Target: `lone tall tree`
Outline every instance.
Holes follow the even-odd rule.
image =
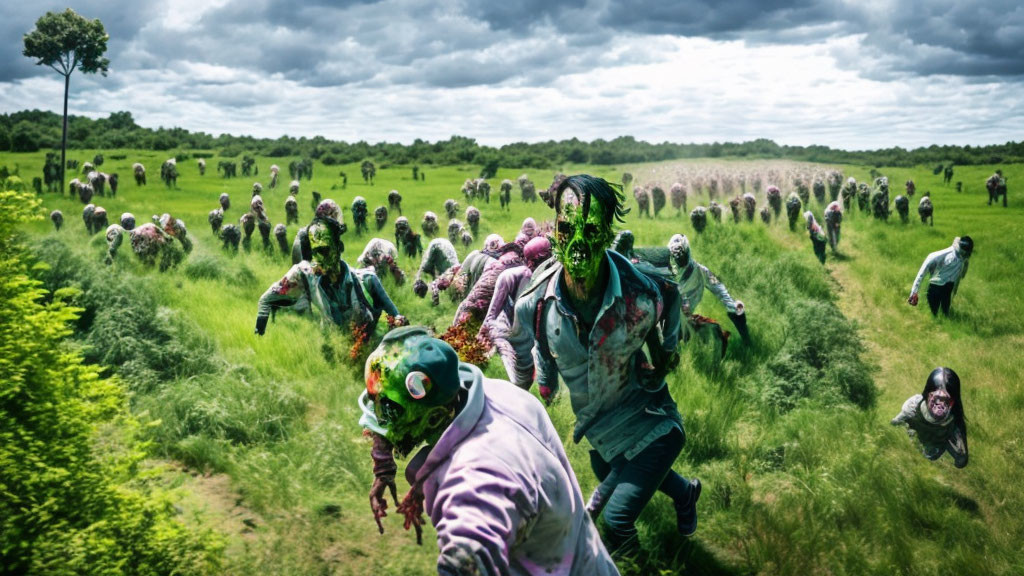
[[[68,100],[70,76],[76,68],[83,73],[100,73],[105,77],[108,71],[109,60],[103,56],[106,51],[108,38],[103,25],[98,19],[86,19],[69,8],[62,12],[48,12],[37,20],[34,30],[24,36],[24,46],[23,55],[37,60],[36,64],[49,66],[65,78],[60,174],[60,182],[63,190],[66,159]]]

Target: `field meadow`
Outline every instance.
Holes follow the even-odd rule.
[[[1006,165],[1011,206],[988,206],[983,182],[997,166],[958,166],[953,180],[965,184],[961,194],[926,167],[877,169],[891,181],[893,199],[910,177],[918,184],[909,223],[879,222],[853,208],[844,218],[839,250],[821,267],[801,226],[793,233],[784,222],[734,224],[727,213],[700,235],[670,205],[654,220],[626,217],[639,246],[664,245],[674,232],[689,235],[695,259],[708,266],[747,307],[752,340],[747,346],[734,338],[724,359],[717,362],[699,342],[688,345],[669,385],[686,422],[687,443],[674,469],[704,482],[698,534],[687,541],[675,534],[674,513],[667,497],[657,495],[639,520],[646,560],[621,567],[626,573],[743,574],[1024,574],[1024,499],[1020,479],[1024,466],[1024,389],[1022,385],[1024,213],[1015,184],[1024,180],[1024,165]],[[211,153],[202,177],[193,158],[180,160],[177,188],[168,190],[159,179],[159,166],[169,153],[134,150],[106,151],[102,171],[121,175],[118,196],[93,199],[107,209],[112,224],[127,210],[141,223],[165,211],[185,221],[196,247],[185,262],[164,274],[141,266],[126,244],[109,267],[103,233],[88,237],[80,217],[82,204],[66,194],[43,193],[44,207],[63,210],[66,228],[57,233],[47,219],[25,227],[25,239],[40,262],[37,271],[49,290],[77,286],[83,314],[74,332],[87,357],[106,366],[131,392],[132,410],[144,420],[152,445],[148,480],[175,489],[182,522],[216,529],[226,542],[220,571],[229,574],[426,574],[432,572],[437,551],[428,528],[421,548],[396,516],[386,518],[386,534],[378,535],[366,498],[372,478],[368,444],[359,431],[356,398],[363,387],[361,358],[350,359],[348,335],[323,329],[310,317],[280,312],[263,337],[253,335],[257,299],[291,265],[288,256],[263,253],[257,235],[252,253],[225,254],[205,221],[222,191],[232,195],[224,223],[235,223],[248,206],[253,180],[264,183],[264,201],[272,223],[284,222],[290,158],[257,158],[258,177],[221,178]],[[318,165],[297,196],[302,224],[311,219],[311,191],[339,202],[351,227],[350,202],[359,194],[370,204],[370,235],[344,235],[350,264],[373,235],[392,239],[395,213],[376,235],[371,213],[394,188],[403,195],[403,211],[416,228],[425,210],[435,211],[445,229],[444,200],[451,197],[467,208],[459,189],[480,167],[422,167],[426,179],[413,181],[411,166],[378,167],[374,185],[362,182],[358,165]],[[959,471],[948,457],[930,463],[902,430],[888,425],[907,397],[920,392],[930,370],[943,365],[955,369],[963,383],[971,461]],[[949,318],[932,318],[924,301],[915,309],[905,302],[923,258],[965,233],[975,238],[975,252]],[[523,204],[515,188],[510,211],[500,211],[496,195],[499,181],[527,173],[543,190],[554,171],[501,169],[491,182],[496,194],[483,206],[480,231],[472,249],[491,231],[511,240],[524,218],[553,219],[544,203]],[[560,167],[565,174],[588,172],[617,182],[627,170],[639,185],[655,181],[667,189],[676,170],[701,165],[727,170],[750,162],[697,160],[645,165]],[[398,309],[415,323],[446,329],[456,306],[443,296],[438,308],[385,280]],[[571,444],[572,413],[564,396],[549,409],[585,495],[596,485],[584,444]],[[0,154],[0,164],[19,171],[25,182],[42,173],[43,154]],[[923,225],[916,216],[917,197],[929,190],[935,206],[934,226]],[[722,305],[707,293],[697,312],[729,323]],[[147,165],[149,185],[137,188],[130,174],[133,161]],[[836,166],[845,176],[869,181],[869,166]],[[271,163],[283,166],[277,190],[267,190]],[[484,371],[492,377],[505,377],[494,357]],[[73,150],[68,157],[86,162],[96,152]],[[404,257],[399,263],[411,276],[419,263]],[[691,193],[689,208],[708,201]],[[821,221],[822,205],[811,205]]]

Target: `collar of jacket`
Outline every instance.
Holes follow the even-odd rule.
[[[443,433],[435,445],[423,447],[409,462],[405,476],[411,485],[422,485],[423,482],[475,428],[483,413],[485,398],[482,382],[483,378],[482,372],[475,365],[459,362],[459,375],[462,389],[467,391],[466,402],[453,421]]]

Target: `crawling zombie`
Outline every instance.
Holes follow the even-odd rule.
[[[518,243],[507,243],[498,249],[499,255],[497,259],[487,263],[482,274],[459,305],[454,316],[453,325],[464,325],[472,328],[472,334],[476,333],[491,303],[498,278],[502,272],[511,268],[523,265],[523,249]]]
[[[477,283],[489,263],[496,260],[501,254],[500,249],[505,243],[501,236],[497,234],[491,234],[485,239],[483,248],[469,253],[461,264],[449,268],[430,283],[428,287],[431,293],[432,305],[437,306],[439,302],[440,292],[447,292],[453,303],[459,303],[464,299]]]
[[[637,203],[638,211],[638,218],[651,217],[650,210],[650,197],[649,193],[644,187],[636,186],[633,191],[633,196]]]
[[[415,258],[419,256],[422,252],[421,236],[413,231],[407,217],[401,216],[395,220],[395,241],[397,245],[401,247],[403,253],[408,257]]]
[[[614,225],[626,213],[622,192],[604,180],[586,175],[569,176],[556,191],[555,258],[535,271],[530,285],[516,302],[514,323],[508,339],[514,350],[515,384],[528,390],[536,377],[541,396],[549,403],[556,398],[560,377],[568,389],[575,418],[574,442],[586,437],[591,445],[591,465],[600,483],[586,507],[595,518],[603,513],[609,549],[620,555],[633,555],[639,547],[635,520],[659,488],[674,500],[678,530],[686,536],[695,533],[697,522],[696,504],[701,488],[699,481],[688,481],[671,470],[685,440],[681,418],[663,378],[678,363],[679,294],[674,282],[643,274],[624,257],[608,249],[615,235]],[[652,357],[648,359],[642,348],[646,345]]]
[[[903,195],[897,195],[894,201],[894,205],[902,223],[906,224],[909,220],[909,199]]]
[[[934,226],[933,215],[934,208],[930,198],[926,193],[920,200],[918,208],[918,213],[922,223],[927,223]]]
[[[299,220],[297,199],[293,196],[288,196],[285,202],[286,223],[287,225],[298,224]]]
[[[356,261],[361,268],[370,268],[379,275],[386,272],[391,274],[396,284],[401,285],[405,280],[405,274],[397,264],[398,252],[394,244],[381,238],[374,238],[369,241],[361,254]]]
[[[933,316],[937,315],[940,307],[944,315],[948,316],[952,297],[957,293],[960,282],[968,271],[969,261],[973,251],[973,240],[968,236],[955,238],[951,247],[929,254],[922,265],[913,284],[908,302],[912,306],[916,306],[919,300],[918,291],[926,275],[931,277],[927,293],[927,300]]]
[[[420,543],[425,512],[436,529],[438,551],[437,570],[439,574],[516,574],[615,575],[619,574],[587,513],[582,494],[559,437],[542,405],[530,395],[503,381],[485,378],[476,366],[460,362],[454,349],[419,326],[390,331],[367,360],[365,371],[366,391],[358,398],[362,413],[360,423],[374,441],[371,454],[375,479],[370,492],[370,506],[381,533],[388,506],[387,497],[389,490],[406,529],[413,527]],[[411,488],[398,504],[394,455],[404,458],[422,445],[406,466],[405,477]]]
[[[914,395],[905,402],[900,412],[890,423],[895,426],[907,426],[907,434],[918,439],[922,453],[930,460],[937,460],[948,452],[953,459],[955,468],[964,468],[968,463],[967,432],[961,393],[960,379],[952,369],[941,367],[932,371],[921,394]]]
[[[402,214],[402,210],[401,206],[402,198],[401,194],[396,190],[391,190],[388,194],[388,200],[389,208],[393,211],[397,211],[400,217]]]
[[[783,203],[781,191],[776,185],[770,185],[767,189],[766,194],[768,203],[773,212],[776,221],[780,216]]]
[[[378,232],[386,226],[388,218],[388,207],[381,205],[376,208],[374,212],[374,216],[375,220],[376,228]]]
[[[790,230],[796,230],[796,225],[801,213],[802,203],[799,196],[795,193],[791,193],[786,201],[786,209]]]
[[[1007,183],[1001,169],[1000,169],[987,179],[985,184],[989,195],[988,205],[992,205],[994,201],[998,206],[998,201],[1000,196],[1002,197],[1003,207],[1007,207]]]
[[[632,262],[636,262],[634,253],[635,239],[634,234],[629,230],[620,230],[617,234],[610,247],[610,249],[615,251],[622,255]]]
[[[429,238],[434,238],[438,234],[439,226],[437,219],[437,215],[431,211],[426,211],[421,222],[421,227],[423,234]]]
[[[422,277],[428,273],[434,279],[439,278],[447,269],[460,264],[455,248],[449,240],[442,238],[436,238],[430,242],[425,250],[414,280],[414,293],[421,298],[425,297],[428,289],[427,283]]]
[[[63,225],[64,221],[63,213],[59,210],[53,210],[50,214],[50,218],[55,228],[58,233]]]
[[[690,214],[691,223],[697,233],[702,233],[705,229],[707,225],[707,215],[705,207],[701,206],[697,206]]]
[[[499,193],[500,206],[502,210],[510,208],[510,203],[511,193],[513,186],[511,180],[506,179],[501,182]]]
[[[357,275],[342,258],[344,247],[341,237],[344,231],[341,223],[329,216],[318,215],[306,229],[312,260],[303,260],[292,266],[284,276],[272,285],[259,299],[255,332],[260,335],[264,334],[269,320],[279,308],[290,307],[309,302],[319,311],[322,325],[334,324],[343,328],[352,328],[355,335],[371,335],[381,313],[385,312],[399,320],[404,320],[374,274]]]
[[[855,178],[849,177],[841,189],[841,196],[844,210],[849,211],[857,194],[857,183]]]
[[[756,210],[756,199],[754,195],[750,193],[746,193],[741,196],[745,216],[748,222],[753,222]]]
[[[889,207],[889,185],[887,177],[883,177],[876,178],[875,185],[875,189],[871,197],[872,214],[874,218],[887,221],[891,211]]]
[[[478,234],[478,229],[481,215],[480,210],[473,206],[469,206],[466,211],[465,215],[467,223],[472,234],[474,235]]]
[[[453,199],[447,199],[444,203],[444,207],[446,215],[449,220],[456,218],[458,213],[459,207],[458,203]]]

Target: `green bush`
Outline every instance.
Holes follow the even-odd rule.
[[[37,217],[38,203],[29,195],[7,190],[0,192],[0,320],[0,479],[0,573],[81,574],[123,573],[127,569],[139,574],[202,574],[216,569],[220,548],[219,539],[189,530],[177,520],[165,494],[137,482],[138,464],[145,456],[144,445],[136,441],[137,421],[127,412],[126,393],[115,378],[101,378],[99,368],[85,364],[82,355],[69,342],[70,326],[81,311],[47,295],[40,281],[32,278],[12,233],[13,225]]]

